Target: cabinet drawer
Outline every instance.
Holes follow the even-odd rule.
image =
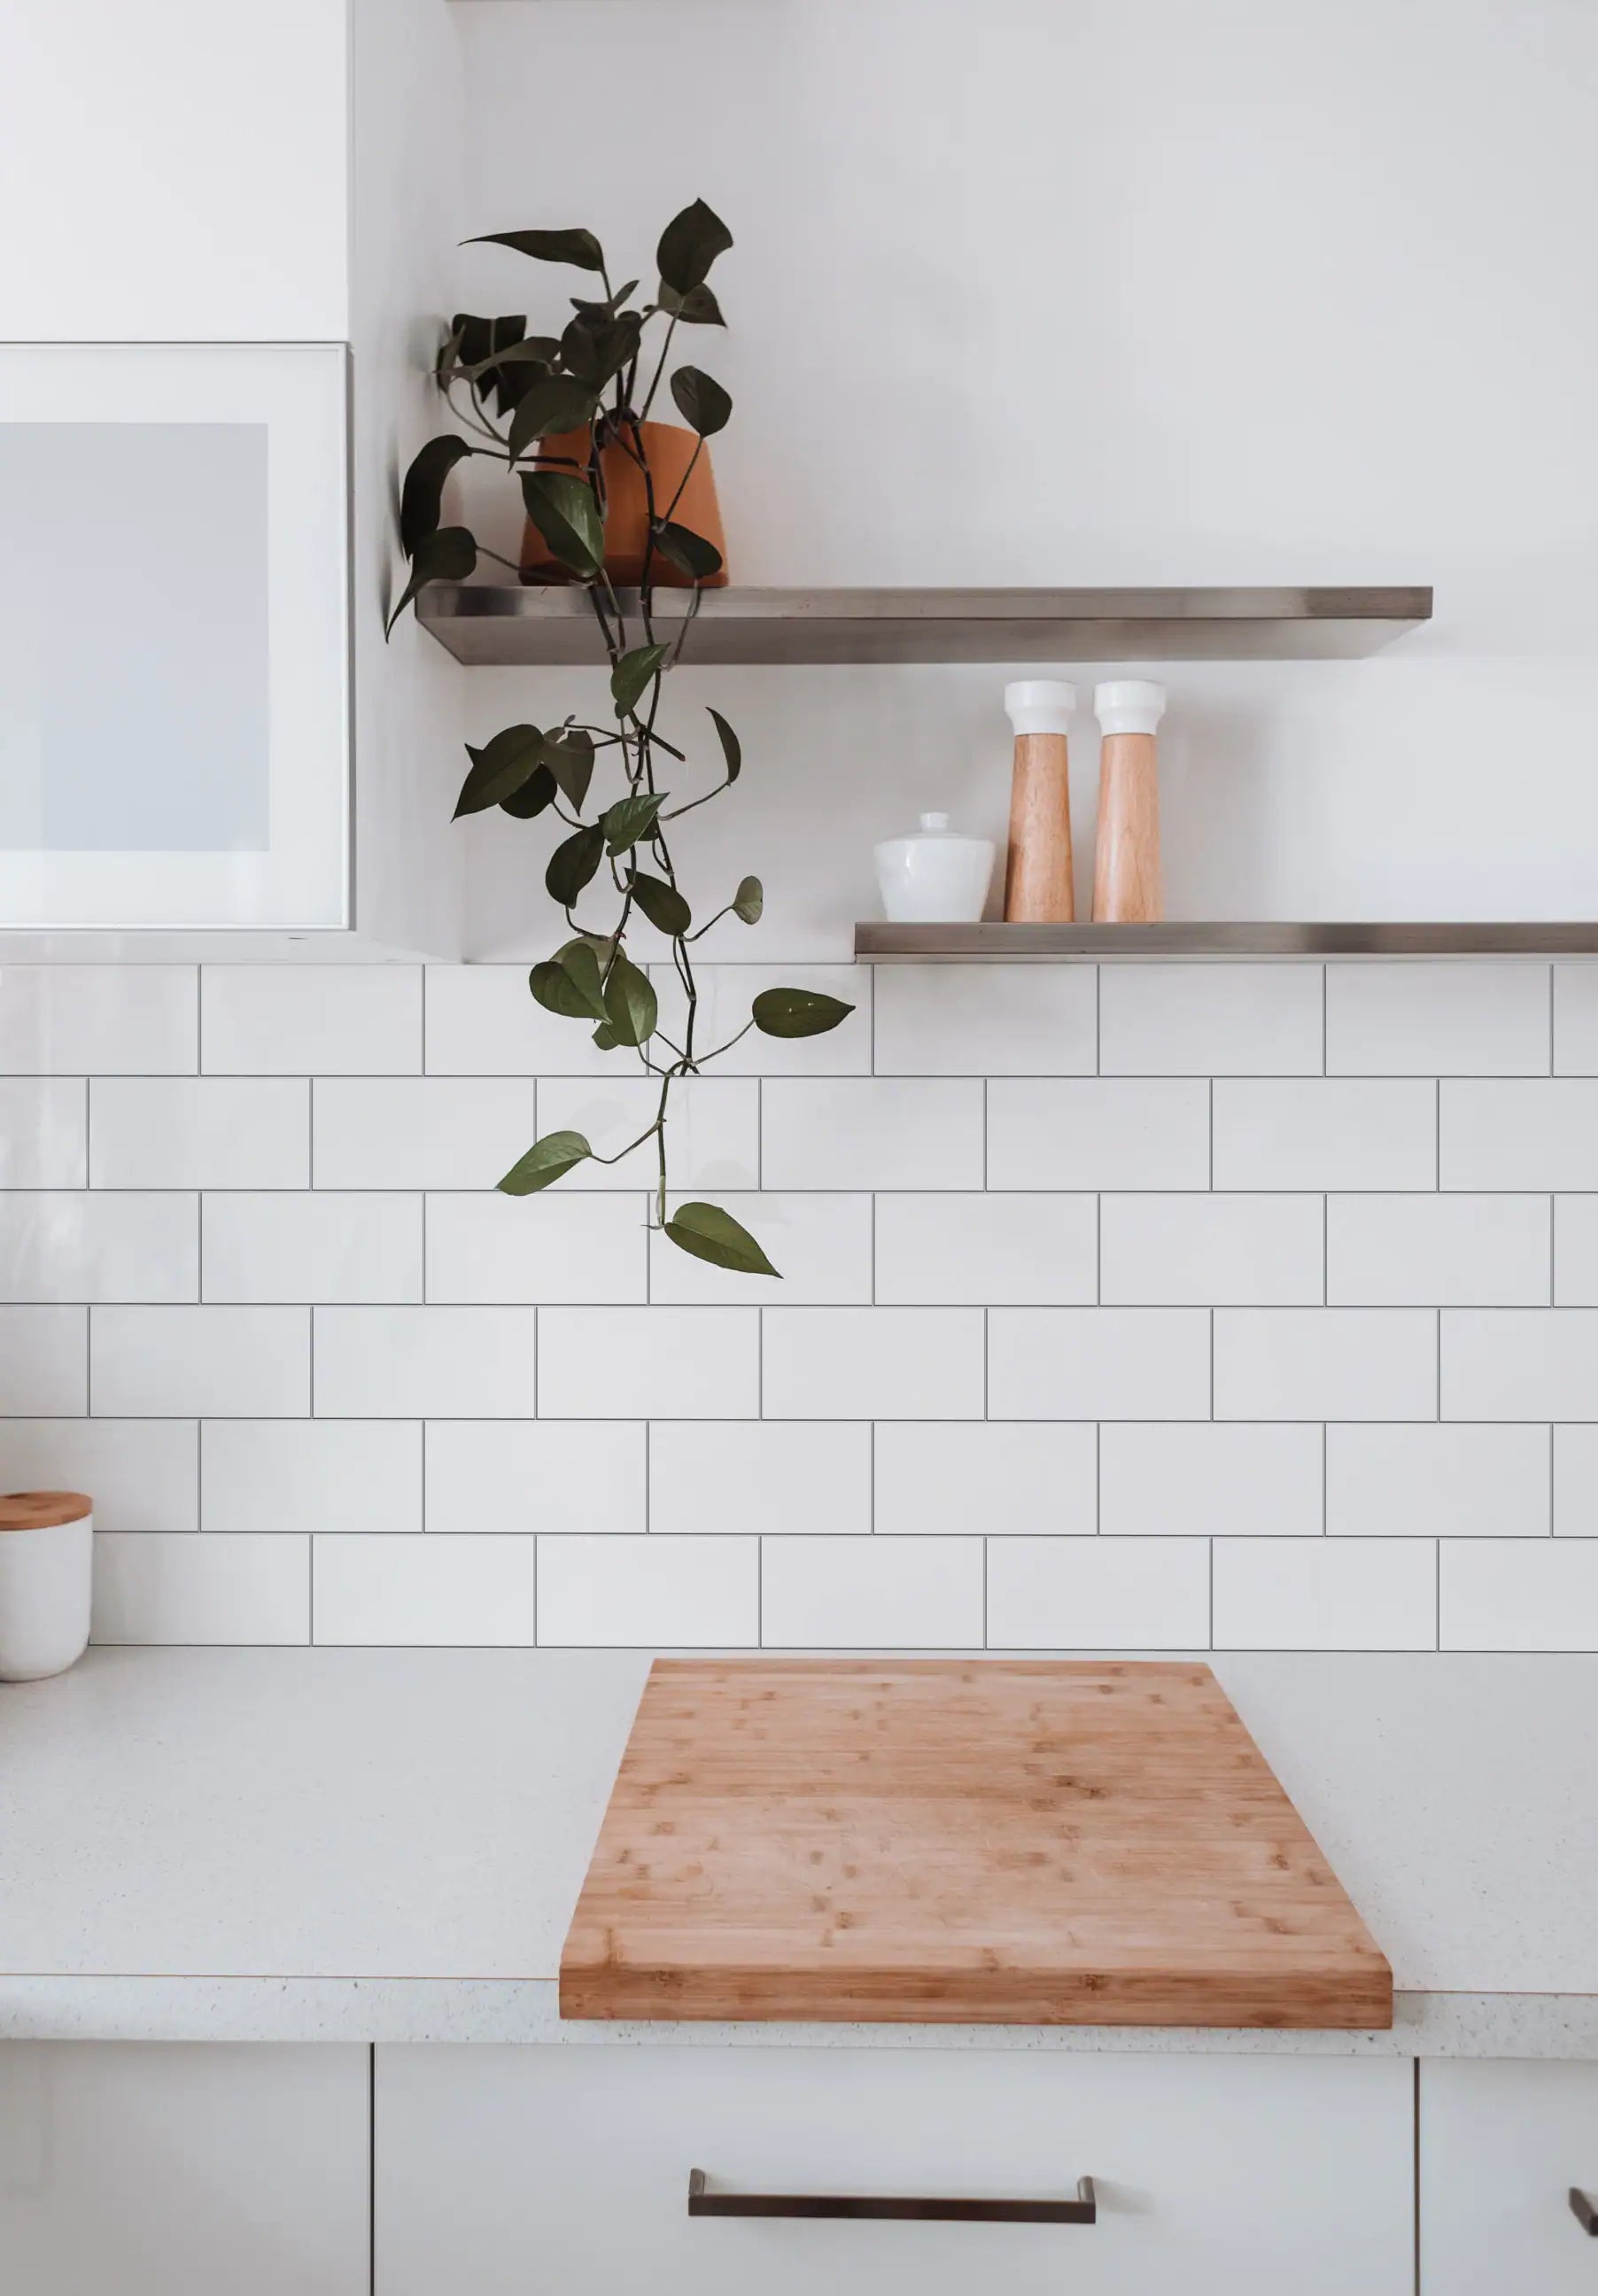
[[[1598,2238],[1586,2234],[1569,2202],[1573,2186],[1598,2205],[1598,2064],[1547,2062],[1438,2062],[1422,2065],[1420,2089],[1421,2286],[1424,2296],[1591,2296],[1598,2287]]]
[[[963,2296],[987,2280],[1011,2296],[1276,2296],[1290,2285],[1298,2296],[1407,2296],[1412,2284],[1412,2071],[1400,2061],[1120,2057],[988,2052],[595,2045],[522,2048],[398,2048],[378,2051],[376,2296],[436,2296],[439,2287],[470,2287],[475,2295],[745,2296],[914,2286],[919,2296]],[[689,2217],[688,2177],[701,2169],[710,2193],[1040,2200],[1074,2198],[1079,2177],[1094,2179],[1094,2224]]]

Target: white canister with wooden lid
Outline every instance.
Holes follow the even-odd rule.
[[[0,1496],[0,1681],[31,1681],[65,1671],[84,1653],[90,1632],[93,1543],[93,1502],[86,1495],[70,1492],[29,1492]]]

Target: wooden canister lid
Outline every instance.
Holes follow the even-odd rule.
[[[93,1500],[85,1494],[69,1491],[33,1491],[0,1496],[0,1532],[61,1526],[79,1521],[93,1512]]]

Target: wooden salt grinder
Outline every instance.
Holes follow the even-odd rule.
[[[1004,701],[1014,732],[1013,770],[1004,914],[1009,922],[1058,922],[1074,920],[1073,859],[1069,813],[1067,727],[1076,703],[1076,687],[1063,680],[1026,680],[1007,685]]]
[[[1093,910],[1094,922],[1151,922],[1163,917],[1156,732],[1166,705],[1166,689],[1151,680],[1119,680],[1098,685],[1094,702],[1102,734]]]

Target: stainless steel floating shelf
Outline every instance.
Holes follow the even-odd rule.
[[[1426,586],[1376,588],[1007,589],[777,589],[730,587],[704,594],[685,658],[697,664],[1034,663],[1366,657],[1431,617],[1433,592]],[[580,587],[435,584],[420,593],[417,617],[449,652],[463,663],[520,666],[599,663],[604,657],[590,603]],[[655,624],[668,636],[679,627],[689,600],[685,590],[660,590],[654,596]]]
[[[970,924],[860,922],[855,928],[855,957],[868,961],[962,959],[1039,960],[1079,957],[1192,956],[1598,955],[1598,922],[1327,922],[1169,921],[1151,924],[982,923]]]

